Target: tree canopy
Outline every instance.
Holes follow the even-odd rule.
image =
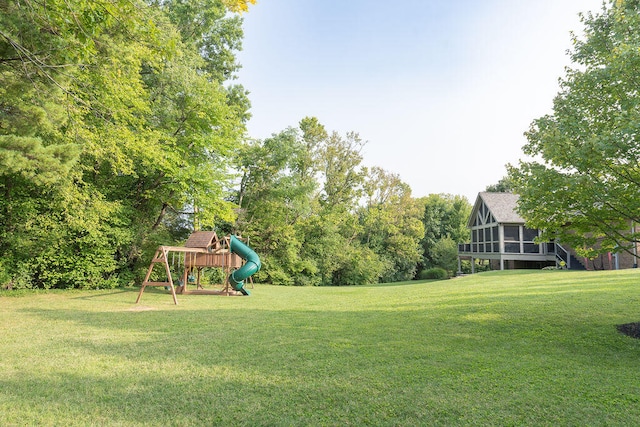
[[[232,81],[239,67],[235,57],[242,43],[242,16],[256,0],[114,0],[106,2],[55,0],[45,2],[0,0],[0,286],[19,288],[102,288],[139,283],[158,244],[181,244],[191,231],[198,228],[245,235],[264,261],[258,280],[285,285],[351,285],[412,279],[425,262],[425,229],[430,239],[459,238],[460,218],[466,207],[453,197],[439,215],[425,215],[426,200],[413,198],[410,187],[395,173],[362,165],[364,142],[355,131],[344,134],[327,131],[317,118],[305,117],[297,127],[288,128],[262,140],[250,140],[245,130],[250,104],[246,90]],[[431,260],[444,258],[431,254]]]
[[[529,225],[543,230],[542,239],[558,239],[571,245],[587,256],[614,250],[630,250],[639,235],[630,231],[631,226],[640,220],[640,99],[638,70],[640,65],[640,3],[636,0],[615,0],[604,6],[600,12],[583,14],[584,37],[574,36],[574,46],[570,56],[573,63],[560,82],[561,89],[554,100],[553,113],[535,120],[526,134],[528,141],[523,151],[534,159],[510,167],[510,178],[520,198],[519,210]]]
[[[351,285],[411,279],[421,258],[419,242],[423,235],[422,205],[412,198],[410,188],[396,176],[378,168],[369,169],[362,166],[361,150],[365,144],[356,133],[341,134],[327,131],[317,118],[307,117],[302,120],[297,128],[290,128],[261,141],[253,141],[240,150],[237,161],[242,174],[236,200],[241,209],[236,229],[246,235],[250,235],[252,244],[264,259],[264,269],[259,273],[259,279],[282,285]]]
[[[0,2],[0,194],[0,249],[3,273],[16,286],[69,287],[101,287],[130,282],[144,247],[167,237],[167,214],[183,214],[197,205],[201,223],[212,225],[215,218],[232,219],[232,205],[223,199],[230,177],[227,166],[232,149],[241,142],[249,103],[242,88],[224,85],[237,68],[233,51],[238,50],[242,38],[241,20],[229,10],[246,10],[247,1],[204,0],[196,3],[117,0],[105,2],[51,0],[47,2]]]
[[[421,245],[423,253],[423,259],[420,268],[425,269],[436,267],[440,267],[449,271],[453,271],[452,264],[457,262],[457,244],[466,242],[469,238],[469,231],[466,226],[472,207],[466,197],[447,194],[433,194],[421,199],[423,206],[423,215],[422,220],[425,230],[425,234],[421,241]]]

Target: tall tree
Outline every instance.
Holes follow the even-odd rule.
[[[317,184],[314,180],[308,179],[306,160],[309,155],[297,129],[290,128],[262,141],[255,141],[243,147],[238,153],[237,166],[242,175],[239,185],[237,201],[241,209],[236,227],[239,232],[251,238],[252,245],[260,254],[263,259],[263,267],[258,278],[275,284],[291,285],[314,284],[311,277],[318,271],[314,265],[301,257],[301,241],[298,230],[299,223],[312,214],[312,204]]]
[[[573,65],[560,82],[561,90],[554,100],[553,113],[535,120],[526,135],[528,140],[523,152],[540,160],[522,162],[516,167],[510,167],[510,176],[520,197],[519,210],[530,226],[542,230],[541,239],[558,239],[571,245],[587,256],[594,256],[600,252],[622,249],[630,251],[640,235],[628,232],[631,226],[640,220],[640,134],[637,127],[640,122],[640,100],[638,68],[640,64],[640,3],[636,0],[616,0],[603,7],[600,13],[582,15],[585,30],[583,38],[574,37],[574,47],[570,55]]]
[[[316,118],[308,117],[300,122],[299,129],[291,128],[262,141],[253,141],[238,152],[238,168],[242,173],[237,200],[242,209],[237,227],[243,232],[250,235],[253,245],[265,260],[261,278],[272,283],[290,285],[353,285],[378,282],[385,265],[376,252],[362,241],[363,226],[358,217],[359,202],[367,175],[361,164],[360,150],[363,144],[354,133],[344,137],[334,132],[329,134]]]
[[[365,144],[356,132],[348,132],[345,138],[333,131],[328,137],[320,148],[319,157],[320,169],[323,175],[323,189],[321,199],[326,206],[331,207],[351,209],[357,202],[361,193],[366,171],[362,166],[362,156],[361,152]]]
[[[411,197],[411,189],[407,184],[401,181],[399,176],[388,172],[378,167],[373,167],[369,172],[367,180],[364,185],[364,190],[366,199],[364,207],[359,212],[363,228],[361,240],[363,244],[373,250],[378,256],[384,268],[381,275],[380,280],[384,282],[391,282],[412,279],[416,272],[417,263],[422,260],[422,249],[420,243],[424,235],[424,226],[422,222],[423,205],[420,200]]]
[[[439,266],[433,255],[433,251],[439,241],[446,238],[453,240],[456,243],[463,243],[469,239],[468,230],[466,226],[472,207],[466,198],[461,196],[446,194],[432,194],[422,199],[424,210],[423,221],[425,232],[423,240],[422,238],[423,258],[420,268],[429,268]]]
[[[318,216],[307,223],[307,237],[305,241],[305,252],[318,264],[321,275],[321,285],[353,285],[377,282],[384,268],[376,253],[366,246],[360,243],[360,238],[363,228],[357,216],[357,212],[368,170],[362,166],[362,150],[366,143],[356,132],[349,132],[344,136],[332,131],[318,147],[317,161],[322,187],[318,197],[319,205]]]
[[[511,179],[508,175],[499,180],[497,184],[488,185],[484,191],[490,192],[511,193],[513,190],[513,184]]]
[[[136,115],[140,106],[130,101],[115,109],[110,103],[116,90],[97,97],[92,84],[100,80],[119,90],[122,100],[127,99],[139,86],[137,68],[132,76],[130,66],[145,58],[151,61],[152,53],[145,47],[157,44],[153,34],[153,26],[146,20],[140,4],[128,1],[99,2],[71,2],[53,0],[49,2],[0,2],[0,156],[8,167],[0,169],[0,189],[5,195],[0,211],[0,247],[11,282],[22,286],[91,287],[108,285],[117,265],[115,252],[126,239],[127,231],[116,232],[122,209],[82,182],[82,154],[93,148],[87,141],[95,137],[87,128],[85,118],[94,117],[105,123],[115,123],[121,114]],[[128,53],[123,48],[129,41],[134,45]]]
[[[29,282],[38,286],[109,286],[130,273],[145,242],[152,244],[153,236],[163,232],[165,214],[172,209],[177,213],[197,204],[206,224],[216,217],[232,218],[231,205],[222,200],[229,179],[226,159],[242,136],[249,105],[242,87],[224,87],[224,82],[237,68],[232,52],[239,47],[241,32],[239,18],[230,14],[222,1],[200,1],[197,12],[180,2],[145,3],[141,1],[117,0],[106,2],[65,1],[27,2],[0,2],[0,162],[13,165],[0,171],[0,191],[7,196],[0,205],[1,230],[23,230],[19,233],[0,233],[0,251],[12,259],[13,277],[23,276],[18,270],[28,270]],[[243,9],[250,1],[230,1],[230,7]],[[29,241],[47,250],[33,254]],[[47,237],[57,237],[57,249],[46,243]],[[16,158],[29,160],[16,164]]]

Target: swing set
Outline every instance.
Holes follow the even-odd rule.
[[[260,261],[258,256],[236,236],[227,236],[219,239],[215,232],[203,231],[196,231],[189,237],[184,246],[159,246],[151,262],[136,301],[139,302],[146,287],[163,287],[170,290],[174,303],[178,305],[177,294],[220,295],[228,296],[249,295],[249,291],[244,287],[243,280],[248,279],[253,284],[251,276],[260,269]],[[221,289],[205,289],[201,283],[201,275],[203,268],[221,267],[226,277]],[[164,266],[165,281],[150,281],[154,268],[158,265]],[[194,284],[196,289],[188,289],[188,284]],[[173,277],[180,277],[176,283]]]

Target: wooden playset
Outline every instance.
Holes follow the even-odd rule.
[[[138,304],[146,287],[164,287],[171,291],[174,303],[178,304],[176,294],[198,294],[231,296],[236,295],[249,295],[249,291],[245,289],[243,282],[260,269],[260,260],[256,253],[252,250],[237,237],[232,235],[219,239],[214,231],[196,231],[190,235],[184,246],[159,246],[151,262],[136,301]],[[205,289],[201,284],[201,273],[203,269],[213,267],[223,268],[226,279],[221,289]],[[167,281],[149,281],[156,265],[163,265]],[[175,285],[172,272],[183,272]],[[188,289],[189,284],[193,285],[196,289]]]

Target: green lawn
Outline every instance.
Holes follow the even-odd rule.
[[[138,289],[105,291],[33,293],[16,296],[0,293],[0,425],[118,425],[191,426],[408,425],[640,425],[640,341],[617,333],[616,324],[640,321],[640,269],[615,272],[492,272],[446,281],[340,288],[291,288],[256,285],[251,297],[179,296],[180,305],[174,307],[170,294],[154,289],[146,291],[138,307],[134,303]]]

